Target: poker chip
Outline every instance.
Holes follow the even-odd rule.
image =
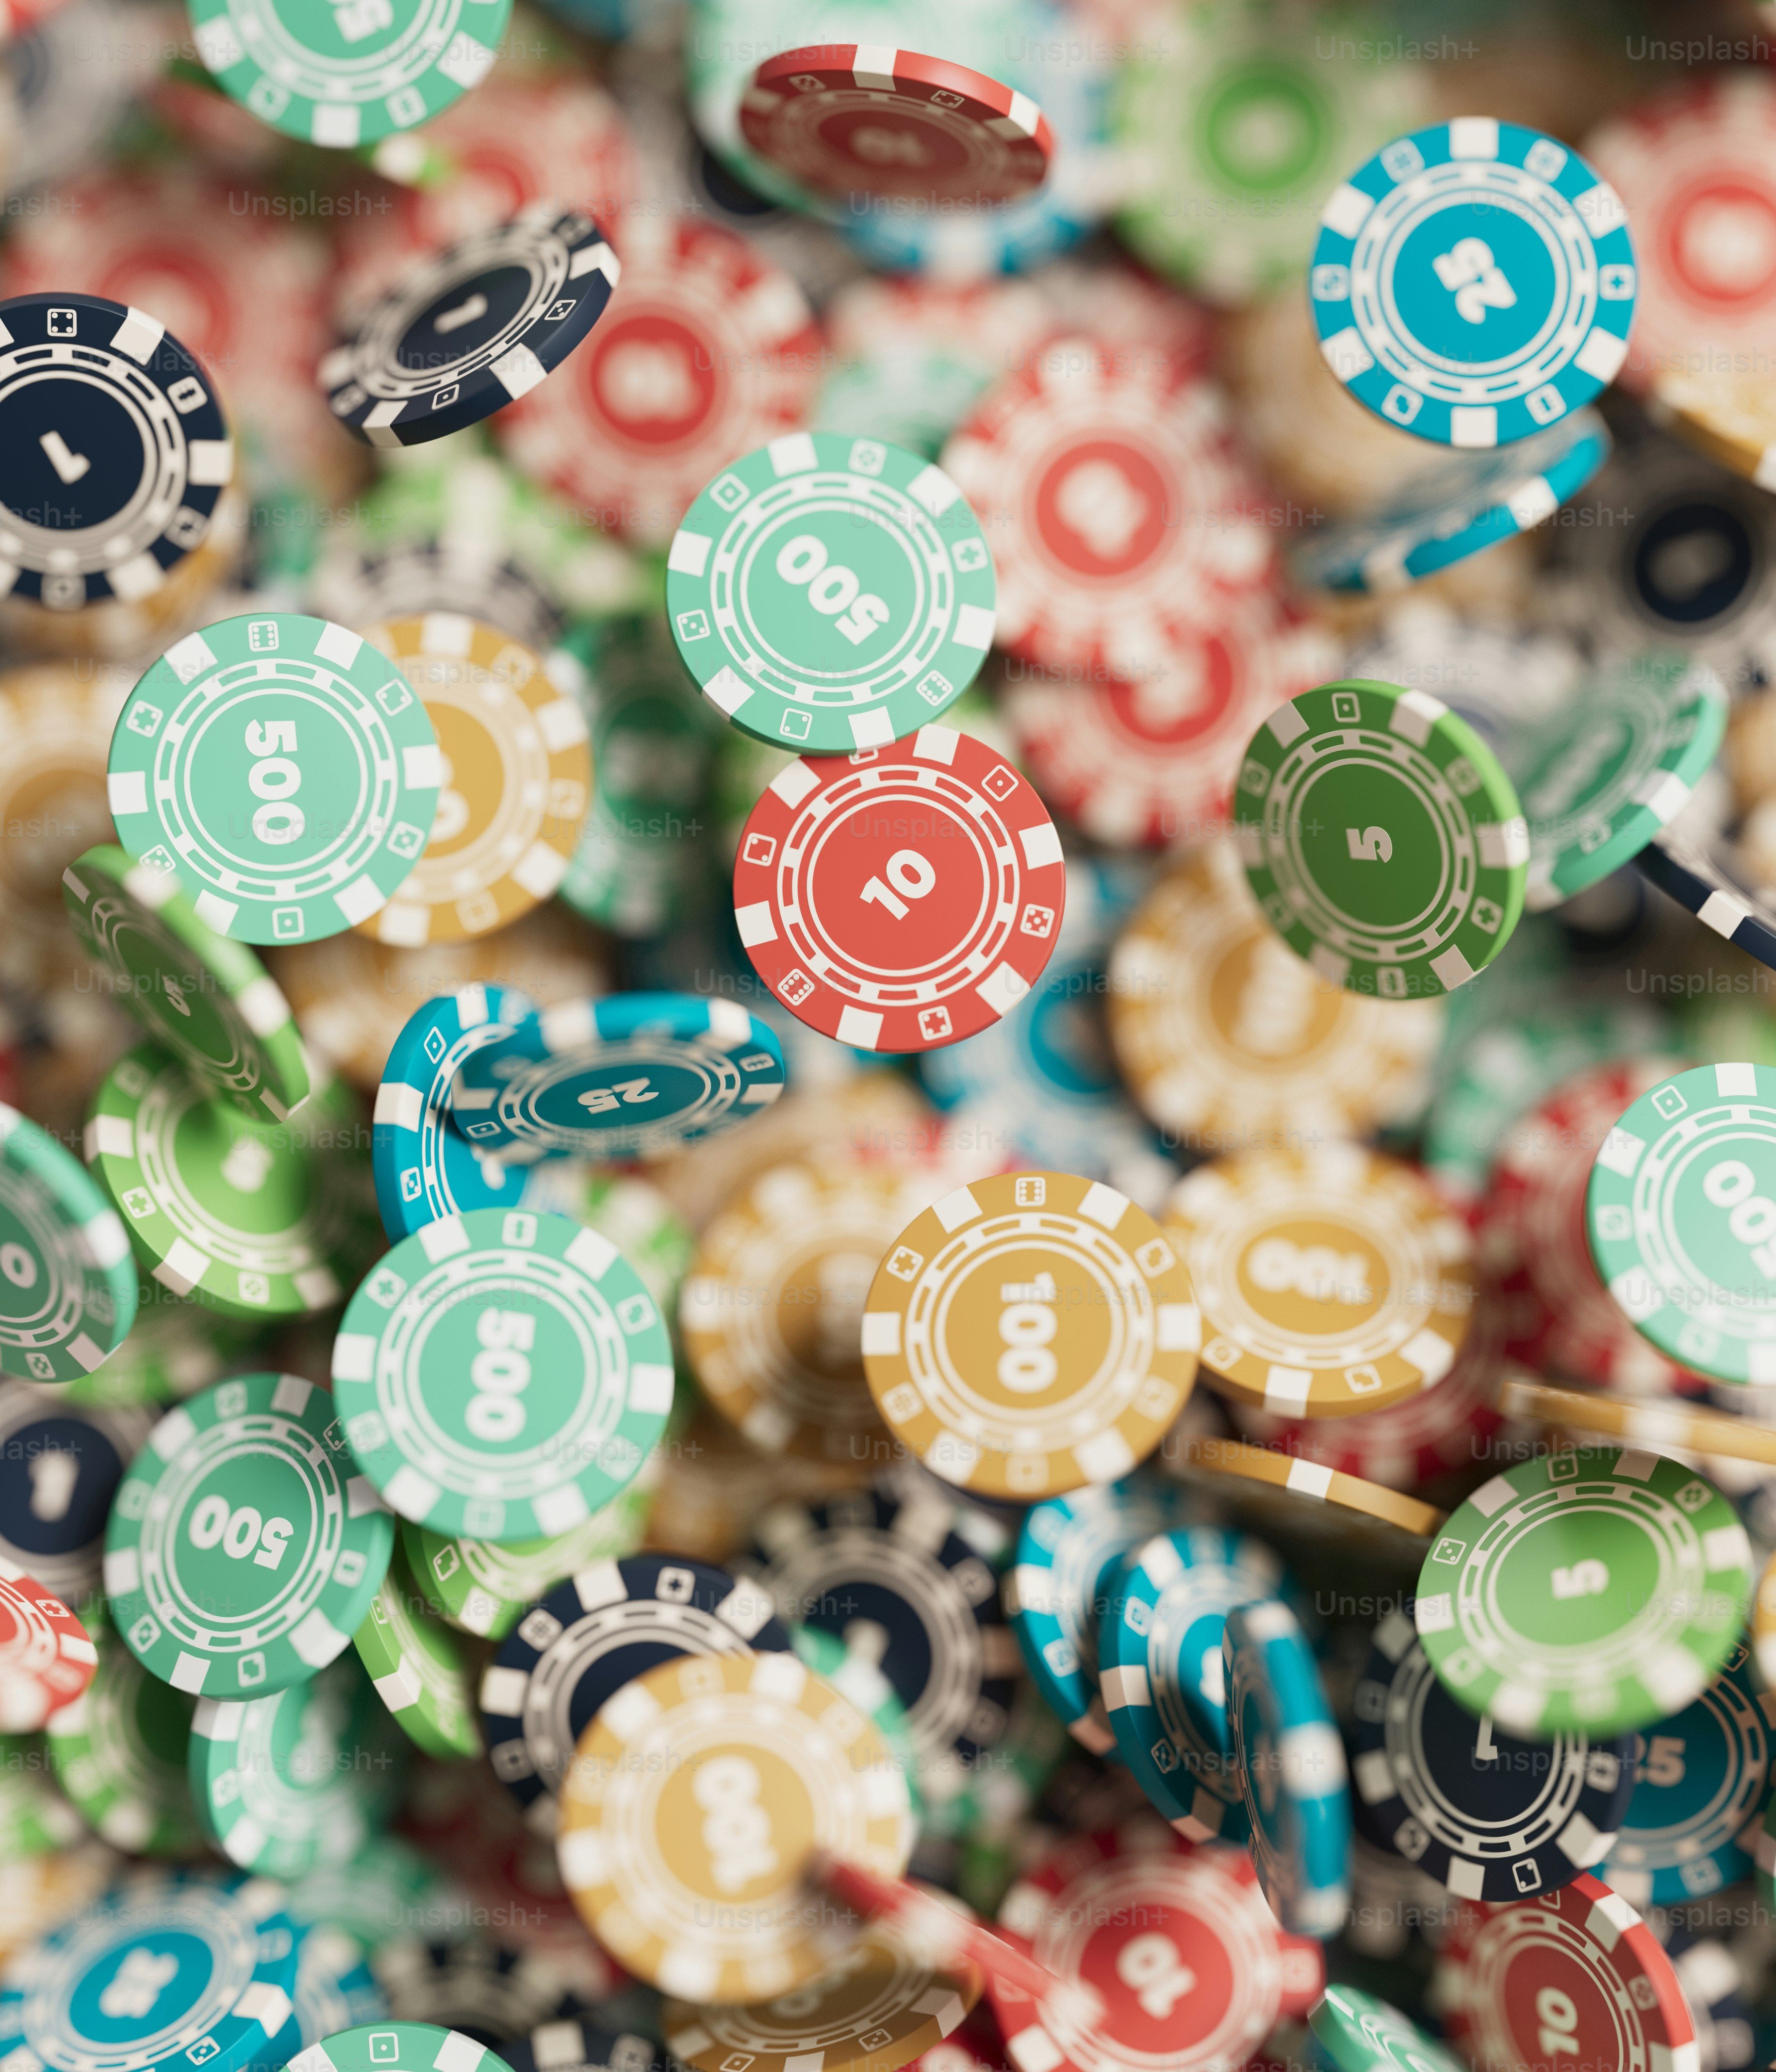
[[[138,1660],[175,1690],[215,1700],[268,1696],[313,1676],[347,1647],[388,1567],[393,1523],[356,1469],[331,1397],[296,1375],[260,1373],[222,1382],[166,1414],[125,1474],[111,1511],[103,1572],[112,1616]]]
[[[947,1195],[908,1224],[876,1273],[863,1320],[862,1350],[868,1382],[889,1429],[936,1474],[964,1489],[1030,1502],[1126,1474],[1154,1450],[1187,1399],[1195,1375],[1201,1320],[1185,1268],[1151,1217],[1111,1187],[1059,1173],[995,1174]]]
[[[1323,1938],[1338,1933],[1347,1911],[1350,1811],[1344,1750],[1326,1699],[1311,1649],[1289,1608],[1274,1600],[1230,1607],[1225,1616],[1223,1654],[1231,1750],[1249,1826],[1251,1850],[1262,1891],[1285,1930]]]
[[[667,606],[680,654],[707,698],[744,733],[818,756],[886,746],[938,717],[972,681],[995,635],[995,561],[964,492],[944,469],[879,441],[800,432],[785,434],[734,461],[699,493],[673,537],[668,557]]]
[[[1423,1563],[1429,1538],[1443,1524],[1445,1514],[1429,1504],[1365,1478],[1264,1447],[1207,1434],[1188,1438],[1167,1465],[1187,1485],[1211,1495],[1240,1525],[1305,1560],[1323,1556],[1334,1548],[1342,1559],[1366,1558],[1391,1568]]]
[[[1301,580],[1334,590],[1383,594],[1399,590],[1547,521],[1582,490],[1607,458],[1612,444],[1607,426],[1597,412],[1586,409],[1506,446],[1474,452],[1452,451],[1405,478],[1394,498],[1373,516],[1336,520],[1308,535],[1295,561]]]
[[[803,187],[841,202],[856,194],[923,202],[934,208],[1001,204],[1021,199],[1044,183],[1057,145],[1046,119],[1029,97],[964,65],[903,49],[835,43],[783,51],[759,64],[740,104],[740,132],[750,150]]]
[[[1728,1383],[1759,1383],[1776,1377],[1776,1311],[1760,1257],[1765,1197],[1759,1190],[1759,1165],[1776,1156],[1776,1071],[1752,1063],[1723,1063],[1680,1072],[1640,1094],[1622,1114],[1597,1153],[1586,1198],[1587,1235],[1598,1274],[1630,1323],[1659,1350],[1684,1367]]]
[[[1548,2072],[1577,2043],[1607,2029],[1623,2059],[1637,2063],[1684,2062],[1696,2049],[1696,2027],[1676,1975],[1655,1937],[1627,1902],[1587,1873],[1554,1892],[1501,1906],[1470,1905],[1454,1917],[1440,1954],[1433,1989],[1445,2033],[1472,2064],[1507,2062]]]
[[[528,2037],[502,2044],[502,2054],[511,2072],[577,2072],[577,2068],[604,2068],[604,2072],[667,2072],[666,2062],[659,2045],[649,2037],[613,2030],[584,2016],[569,2016],[534,2029]]]
[[[424,850],[393,897],[360,927],[383,941],[409,947],[429,941],[471,939],[509,924],[558,890],[579,839],[591,793],[592,767],[585,718],[565,673],[495,628],[454,613],[441,611],[365,627],[365,638],[395,662],[421,699],[438,738],[442,781],[437,814]]]
[[[589,1927],[630,1972],[677,1998],[750,2004],[810,1984],[846,1951],[852,1934],[826,1911],[791,1904],[815,1851],[824,1851],[888,1876],[898,1875],[912,1845],[906,1782],[873,1726],[791,1653],[685,1658],[660,1663],[610,1698],[582,1736],[562,1789],[558,1852],[562,1877]]]
[[[1636,1745],[1631,1735],[1592,1739],[1582,1727],[1566,1728],[1545,1741],[1522,1741],[1460,1705],[1438,1679],[1416,1632],[1410,1606],[1388,1612],[1375,1630],[1370,1655],[1352,1697],[1351,1775],[1359,1823],[1461,1899],[1508,1903],[1557,1889],[1613,1853],[1635,1788]]]
[[[828,1167],[799,1162],[773,1166],[731,1198],[729,1205],[704,1231],[680,1296],[678,1322],[688,1364],[704,1395],[719,1413],[763,1452],[844,1461],[887,1441],[863,1371],[860,1320],[878,1261],[931,1190],[902,1170],[849,1161]]]
[[[1279,707],[1252,737],[1238,783],[1236,839],[1249,885],[1272,927],[1326,983],[1391,1000],[1435,997],[1464,984],[1503,948],[1522,911],[1530,847],[1522,810],[1507,775],[1474,730],[1441,701],[1422,692],[1355,678],[1322,686]]]
[[[574,2001],[565,1988],[562,1970],[544,1952],[475,1939],[428,1940],[414,1934],[382,1939],[371,1955],[370,1967],[397,2025],[429,2029],[422,2066],[436,2069],[437,2034],[442,2030],[460,2037],[461,2062],[468,2066],[477,2047],[487,2054],[479,2062],[485,2072],[503,2072],[503,2061],[493,2054],[502,2040],[567,2014]],[[339,2072],[373,2072],[370,2062],[364,2062]]]
[[[1285,1583],[1281,1559],[1261,1541],[1223,1527],[1201,1525],[1161,1533],[1129,1552],[1111,1576],[1099,1634],[1103,1699],[1119,1753],[1153,1804],[1178,1832],[1193,1841],[1244,1840],[1248,1817],[1240,1783],[1231,1762],[1221,1653],[1226,1613],[1235,1605],[1274,1597]]]
[[[695,2072],[720,2072],[742,2054],[750,2061],[749,2072],[795,2072],[795,2068],[819,2066],[821,2072],[894,2072],[940,2044],[958,2028],[980,1997],[983,1982],[977,1967],[964,1964],[951,1972],[936,1968],[892,1922],[871,1922],[833,1968],[783,1999],[745,2008],[668,2000],[662,2014],[667,2045],[674,2058]]]
[[[437,738],[421,700],[374,646],[332,623],[287,612],[223,619],[179,640],[143,675],[112,737],[109,798],[121,844],[145,870],[174,874],[204,924],[239,942],[267,943],[319,939],[368,919],[383,906],[419,858],[436,808],[441,774]]]
[[[1378,1124],[1406,1120],[1424,1106],[1429,1067],[1443,1030],[1444,1008],[1434,1000],[1378,1001],[1318,984],[1312,971],[1284,947],[1251,894],[1232,843],[1218,842],[1174,865],[1153,886],[1116,939],[1108,967],[1108,1027],[1117,1061],[1135,1098],[1150,1116],[1191,1150],[1211,1153],[1274,1140],[1279,1130],[1308,1128],[1323,1137],[1360,1136]]]
[[[672,1397],[672,1365],[664,1322],[634,1269],[606,1238],[552,1214],[486,1208],[440,1218],[396,1245],[353,1294],[332,1351],[331,1373],[337,1409],[357,1464],[397,1515],[434,1531],[502,1541],[553,1536],[579,1526],[631,1481],[664,1428]]]
[[[77,1409],[59,1392],[10,1379],[0,1383],[0,1560],[8,1561],[70,1608],[85,1608],[98,1579],[107,1519],[121,1478],[153,1429],[154,1419],[140,1408]]]
[[[635,992],[600,1000],[570,1000],[541,1010],[532,1008],[483,1047],[464,1053],[450,1086],[450,1121],[478,1150],[516,1147],[520,1153],[570,1153],[612,1160],[652,1155],[705,1138],[754,1116],[779,1099],[786,1079],[781,1045],[769,1024],[733,1001],[672,993]]]
[[[98,1659],[93,1641],[79,1618],[60,1598],[11,1560],[0,1559],[0,1731],[8,1733],[31,1733],[42,1728],[49,1713],[79,1697],[92,1681]]]
[[[855,1651],[845,1638],[819,1627],[791,1623],[791,1645],[800,1659],[871,1720],[906,1779],[915,1820],[923,1821],[928,1811],[934,1817],[934,1826],[970,1799],[970,1780],[965,1778],[959,1791],[927,1808],[918,1782],[921,1762],[904,1708],[881,1666],[866,1653]],[[1008,1740],[997,1752],[1008,1766],[1017,1762],[1018,1750],[1011,1742],[1019,1726],[1016,1696]],[[859,1648],[873,1643],[874,1636],[861,1630],[857,1637]],[[929,1839],[933,1829],[922,1831],[921,1843]],[[1022,1796],[1014,1788],[1007,1798]]]
[[[1164,1227],[1180,1254],[1202,1312],[1203,1377],[1223,1392],[1293,1416],[1340,1416],[1384,1408],[1441,1380],[1454,1364],[1466,1334],[1474,1295],[1470,1233],[1410,1165],[1355,1146],[1334,1144],[1309,1150],[1251,1150],[1207,1163],[1179,1182],[1166,1204]]]
[[[1219,396],[1194,364],[1170,355],[1122,354],[1104,342],[1076,335],[1051,339],[993,388],[944,448],[944,466],[979,512],[999,574],[997,643],[1014,656],[1158,686],[1158,696],[1191,702],[1205,622],[1212,625],[1227,602],[1263,585],[1274,563],[1272,536],[1256,519],[1257,491],[1230,442]]]
[[[1754,377],[1727,372],[1677,368],[1660,373],[1655,383],[1657,415],[1708,458],[1749,479],[1759,489],[1768,489],[1776,479],[1776,423],[1764,385]]]
[[[0,1104],[0,1245],[9,1264],[0,1280],[0,1372],[45,1383],[66,1381],[97,1368],[127,1338],[138,1305],[137,1277],[125,1228],[103,1194],[74,1157],[45,1130],[10,1107]]]
[[[741,941],[763,981],[800,1021],[856,1048],[904,1054],[961,1040],[1000,1018],[1027,995],[1050,959],[1066,902],[1066,873],[1059,837],[1039,797],[1005,758],[969,734],[927,724],[906,742],[844,758],[797,758],[773,778],[746,821],[734,867],[734,912]]]
[[[790,1638],[765,1591],[709,1564],[647,1554],[583,1568],[549,1591],[518,1623],[481,1678],[479,1706],[491,1767],[541,1832],[553,1832],[561,1786],[582,1735],[602,1706],[645,1670],[683,1655],[730,1655],[787,1649]]]
[[[1523,1736],[1548,1736],[1572,1729],[1610,1736],[1642,1729],[1683,1708],[1704,1690],[1730,1655],[1751,1592],[1750,1546],[1730,1504],[1710,1483],[1676,1461],[1632,1448],[1559,1452],[1508,1468],[1482,1486],[1449,1519],[1424,1564],[1413,1617],[1435,1673],[1462,1706]],[[1657,1573],[1664,1586],[1650,1595],[1639,1578]]]
[[[172,569],[204,541],[220,497],[233,475],[233,446],[220,405],[202,364],[153,314],[100,295],[63,291],[12,297],[0,303],[0,436],[8,455],[4,504],[0,504],[6,591],[56,611],[71,612],[110,598],[137,604],[162,588]]]
[[[122,849],[107,846],[88,849],[63,873],[64,904],[80,941],[114,978],[124,1000],[205,1092],[227,1099],[257,1120],[280,1123],[306,1098],[311,1083],[308,1057],[287,1001],[251,949],[218,934],[202,921],[171,874],[141,868]]]
[[[876,1489],[841,1494],[819,1505],[781,1500],[763,1509],[754,1523],[751,1574],[783,1617],[836,1635],[880,1668],[903,1708],[919,1758],[921,1789],[934,1795],[955,1787],[954,1764],[971,1762],[1004,1738],[1021,1665],[1018,1648],[1001,1605],[996,1562],[1003,1548],[996,1530],[936,1496],[901,1497],[880,1485]]]
[[[1493,447],[1519,440],[1592,400],[1623,367],[1638,286],[1634,248],[1621,199],[1576,151],[1536,130],[1488,117],[1466,117],[1396,138],[1335,187],[1322,212],[1309,273],[1314,314],[1326,363],[1355,397],[1388,421],[1420,438],[1456,447]]]
[[[397,1548],[382,1583],[371,1601],[368,1615],[352,1636],[357,1658],[368,1674],[381,1704],[412,1742],[429,1754],[444,1759],[478,1757],[483,1745],[474,1707],[473,1661],[458,1634],[436,1615],[414,1583],[403,1548]]]
[[[290,2072],[437,2072],[437,2068],[450,2067],[452,2072],[508,2072],[503,2058],[474,2037],[439,2025],[417,2021],[376,2021],[331,2034],[309,2046],[290,2062]]]
[[[154,1281],[175,1297],[189,1296],[228,1317],[264,1318],[310,1315],[336,1304],[365,1251],[370,1222],[337,1143],[355,1118],[338,1083],[316,1090],[297,1120],[279,1126],[253,1121],[227,1100],[204,1096],[175,1056],[154,1042],[128,1051],[106,1075],[92,1100],[82,1141],[89,1166],[128,1222],[129,1240]]]
[[[1111,1611],[1117,1573],[1124,1557],[1182,1520],[1179,1494],[1154,1479],[1136,1477],[1114,1484],[1092,1485],[1033,1506],[1024,1515],[1003,1597],[1027,1671],[1045,1700],[1078,1741],[1096,1754],[1108,1754],[1116,1743],[1100,1690],[1099,1638]]]
[[[412,0],[388,7],[373,23],[344,24],[310,4],[293,14],[279,13],[265,0],[196,0],[191,14],[198,54],[224,92],[264,122],[300,141],[341,150],[372,143],[427,121],[483,80],[491,68],[510,14],[510,0],[491,0],[484,16],[469,14],[462,3],[427,10]]]
[[[58,2072],[121,2055],[139,2072],[176,2065],[195,2046],[216,2072],[238,2072],[266,2057],[290,2019],[299,1942],[281,1888],[269,1881],[216,1878],[195,1873],[160,1873],[115,1885],[70,1921],[14,1956],[0,1986],[0,2049],[23,2052]],[[116,1980],[146,1972],[158,1982],[154,1995],[118,1990]],[[175,1951],[183,1959],[169,1975],[165,1958]]]
[[[242,1869],[286,1880],[300,1877],[319,1860],[347,1861],[384,1823],[396,1794],[395,1737],[356,1655],[340,1655],[317,1674],[271,1695],[242,1701],[199,1699],[192,1722],[189,1758],[194,1800],[212,1844]]]
[[[1353,1986],[1333,1983],[1309,2015],[1317,2072],[1460,2072],[1462,2062],[1387,2001]]]
[[[1679,1401],[1627,1401],[1594,1392],[1563,1390],[1515,1378],[1504,1383],[1500,1404],[1508,1416],[1610,1438],[1626,1438],[1666,1452],[1698,1453],[1718,1459],[1776,1467],[1776,1433],[1738,1415],[1721,1415]]]
[[[1663,893],[1689,911],[1713,934],[1741,949],[1765,967],[1776,967],[1776,902],[1753,882],[1745,859],[1721,841],[1704,846],[1671,830],[1654,838],[1634,859],[1638,869]]]
[[[990,1975],[988,1988],[1011,2065],[1023,2072],[1044,2064],[1086,2072],[1124,2072],[1164,2062],[1198,2072],[1246,2065],[1281,2017],[1299,2017],[1319,1996],[1325,1973],[1318,1947],[1283,1931],[1266,1902],[1245,1851],[1216,1844],[1197,1847],[1143,1817],[1110,1832],[1070,1836],[1011,1886],[1000,1910],[1000,1925],[1009,1938],[1061,1982],[1093,1987],[1104,2006],[1101,2021],[1083,2021],[1052,1993],[1033,1997]]]
[[[93,1678],[83,1694],[49,1715],[44,1743],[56,1782],[85,1823],[111,1845],[142,1856],[188,1857],[204,1847],[205,1839],[189,1783],[188,1749],[195,1700],[144,1669],[108,1618],[95,1616],[91,1627],[97,1659]]]

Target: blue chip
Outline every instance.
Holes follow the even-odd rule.
[[[98,1584],[112,1502],[125,1470],[158,1420],[158,1411],[146,1408],[83,1408],[59,1400],[55,1392],[12,1380],[0,1382],[0,1557],[10,1560],[77,1609]]]
[[[519,1207],[525,1198],[528,1175],[522,1165],[472,1145],[448,1124],[448,1089],[460,1065],[477,1051],[498,1042],[532,1011],[531,1001],[513,989],[473,985],[427,1001],[405,1024],[391,1050],[375,1104],[372,1158],[379,1211],[386,1233],[394,1243],[443,1215],[484,1207]]]
[[[510,1147],[611,1160],[652,1156],[731,1128],[775,1102],[786,1081],[781,1045],[768,1025],[734,1002],[670,993],[638,993],[567,1002],[524,1016],[502,1042],[477,1050],[458,1067],[450,1092],[451,1120],[472,1145],[510,1152]]]
[[[1309,276],[1313,310],[1325,361],[1357,399],[1388,422],[1441,445],[1474,448],[1500,446],[1544,429],[1592,400],[1623,365],[1638,283],[1625,208],[1612,188],[1570,147],[1532,129],[1489,117],[1471,116],[1419,130],[1392,141],[1335,190],[1322,212]]]
[[[1117,1744],[1099,1693],[1099,1630],[1107,1614],[1108,1588],[1125,1555],[1183,1519],[1192,1507],[1182,1488],[1147,1478],[1133,1478],[1117,1484],[1091,1486],[1034,1506],[1025,1515],[1005,1599],[1024,1659],[1039,1692],[1075,1738],[1098,1754],[1111,1754]]]
[[[1227,1614],[1223,1646],[1227,1708],[1233,1756],[1249,1825],[1249,1843],[1261,1889],[1279,1921],[1291,1933],[1328,1939],[1342,1927],[1348,1904],[1351,1810],[1343,1746],[1330,1712],[1313,1652],[1293,1612],[1275,1600],[1231,1609]]]
[[[491,1766],[542,1833],[554,1832],[555,1800],[581,1735],[598,1708],[623,1686],[664,1661],[689,1655],[789,1651],[791,1639],[768,1593],[713,1565],[656,1554],[594,1564],[557,1585],[520,1621],[483,1675],[479,1700]]]
[[[283,1889],[269,1881],[175,1872],[131,1878],[13,1959],[0,1985],[0,2055],[54,2072],[142,2072],[240,2071],[277,2062],[272,2049],[291,2027],[300,1932],[284,1908]]]

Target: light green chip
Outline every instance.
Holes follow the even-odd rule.
[[[511,2072],[504,2060],[475,2039],[456,2031],[419,2022],[390,2021],[356,2027],[326,2037],[290,2061],[290,2072]]]
[[[70,1381],[93,1371],[123,1342],[136,1314],[138,1282],[127,1234],[105,1193],[72,1153],[39,1124],[0,1104],[0,1372],[42,1383]]]
[[[188,1782],[187,1750],[195,1700],[143,1668],[108,1621],[88,1615],[99,1659],[92,1680],[80,1699],[51,1714],[46,1730],[47,1747],[58,1783],[88,1823],[105,1840],[136,1856],[183,1857],[199,1851],[205,1840]]]
[[[474,1757],[481,1752],[482,1740],[475,1698],[477,1666],[470,1659],[462,1637],[439,1618],[416,1587],[403,1553],[398,1549],[365,1620],[354,1637],[355,1648],[384,1708],[413,1743],[430,1754],[444,1758]]]
[[[1325,2072],[1463,2072],[1462,2062],[1391,2004],[1371,1992],[1336,1983],[1330,1986],[1308,2016],[1315,2062]]]

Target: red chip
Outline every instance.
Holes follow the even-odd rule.
[[[0,1733],[20,1733],[39,1730],[50,1713],[79,1697],[92,1680],[97,1659],[94,1642],[75,1614],[59,1598],[16,1565],[0,1559]]]
[[[1571,2072],[1573,2066],[1677,2067],[1697,2064],[1696,2026],[1679,1977],[1655,1934],[1627,1903],[1589,1873],[1555,1891],[1534,1898],[1491,1905],[1470,1901],[1454,1914],[1442,1947],[1433,1991],[1448,2039],[1475,2066],[1511,2066],[1525,2072]]]
[[[886,748],[843,757],[797,759],[781,771],[756,804],[742,832],[734,870],[734,905],[741,941],[771,993],[808,1026],[855,1048],[901,1054],[937,1049],[990,1026],[1026,995],[1050,958],[1064,908],[1067,874],[1058,833],[1034,789],[997,753],[972,736],[933,724]]]
[[[738,119],[743,138],[758,155],[817,194],[841,199],[855,194],[935,202],[994,204],[1020,200],[1046,178],[1055,144],[1047,120],[1030,99],[982,73],[944,60],[882,46],[828,44],[800,47],[761,64],[742,101]]]
[[[636,215],[623,226],[622,282],[606,319],[563,368],[493,421],[508,454],[522,470],[569,501],[584,520],[643,543],[666,543],[697,493],[729,462],[804,424],[821,377],[820,333],[795,281],[742,238],[717,228]]]
[[[1137,681],[1167,669],[1232,594],[1264,585],[1276,569],[1276,546],[1254,483],[1227,435],[1220,393],[1176,355],[1120,352],[1102,340],[1075,335],[1051,339],[995,387],[947,444],[941,462],[975,508],[993,551],[998,578],[997,643],[1013,654],[1049,664],[1079,664]]]
[[[1086,2027],[1071,2022],[1053,1995],[1040,2004],[990,1976],[987,1988],[1016,2072],[1240,2072],[1281,2017],[1302,2016],[1324,1989],[1324,1959],[1318,1943],[1283,1932],[1262,1895],[1248,1852],[1223,1844],[1194,1844],[1149,1815],[1109,1832],[1071,1837],[1009,1889],[999,1920],[1007,1938],[1063,1980],[1093,1987],[1106,2008],[1102,2021]]]

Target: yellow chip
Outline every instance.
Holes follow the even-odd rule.
[[[1675,368],[1656,377],[1653,388],[1656,405],[1686,440],[1715,460],[1766,490],[1776,488],[1776,404],[1767,375],[1720,369],[1687,372]]]
[[[821,1459],[882,1463],[890,1447],[865,1378],[861,1350],[861,1319],[873,1276],[894,1240],[935,1190],[894,1168],[787,1163],[769,1169],[705,1230],[680,1297],[680,1321],[685,1353],[697,1380],[716,1408],[761,1449]]]
[[[1318,1136],[1362,1135],[1381,1123],[1412,1116],[1422,1105],[1445,1013],[1442,999],[1389,1002],[1326,986],[1264,921],[1231,844],[1216,844],[1171,870],[1150,891],[1117,940],[1109,963],[1108,1016],[1111,1039],[1124,1076],[1140,1107],[1187,1149],[1211,1153]]]
[[[1152,1218],[1111,1186],[1061,1173],[1028,1172],[993,1176],[947,1195],[908,1224],[876,1273],[863,1323],[863,1357],[870,1388],[889,1429],[941,1478],[984,1494],[1030,1502],[1124,1475],[1154,1450],[1189,1396],[1197,1367],[1200,1319],[1184,1266]]]
[[[982,1988],[980,1972],[971,1964],[941,1971],[915,1947],[906,1930],[885,1919],[871,1920],[839,1963],[808,1984],[777,1999],[750,2007],[668,2001],[664,2010],[665,2039],[674,2059],[699,2072],[894,2072],[948,2037],[979,2000]]]
[[[1449,1369],[1468,1330],[1474,1300],[1474,1253],[1469,1226],[1445,1207],[1414,1167],[1348,1143],[1330,1143],[1309,1152],[1252,1151],[1207,1163],[1179,1182],[1166,1204],[1164,1226],[1182,1253],[1202,1314],[1204,1374],[1220,1392],[1289,1416],[1342,1416],[1386,1408],[1438,1381]]]
[[[1596,1437],[1625,1439],[1645,1449],[1696,1455],[1776,1469],[1776,1430],[1732,1414],[1695,1408],[1680,1400],[1642,1401],[1589,1392],[1556,1388],[1525,1379],[1511,1379],[1501,1389],[1500,1408],[1507,1417],[1522,1417],[1568,1433]]]
[[[1167,1465],[1175,1478],[1207,1494],[1235,1523],[1279,1546],[1289,1557],[1311,1564],[1322,1556],[1367,1556],[1388,1566],[1420,1569],[1448,1515],[1430,1505],[1373,1482],[1279,1451],[1216,1437],[1197,1437],[1189,1439]]]
[[[470,940],[506,927],[556,892],[578,845],[592,795],[592,759],[586,717],[569,684],[530,649],[495,628],[458,614],[431,612],[368,627],[364,637],[395,660],[420,697],[437,733],[444,775],[430,835],[419,861],[394,896],[360,930],[384,943],[403,947]]]
[[[685,2000],[747,2004],[775,1998],[819,1978],[844,1956],[857,1932],[811,1897],[805,1882],[816,1852],[828,1852],[897,1877],[910,1856],[915,1825],[905,1775],[872,1722],[790,1653],[669,1660],[625,1685],[602,1707],[582,1735],[562,1790],[557,1852],[564,1885],[600,1943],[637,1977]]]
[[[1766,1688],[1776,1688],[1776,1555],[1773,1555],[1764,1568],[1753,1601],[1750,1621],[1755,1658]]]

